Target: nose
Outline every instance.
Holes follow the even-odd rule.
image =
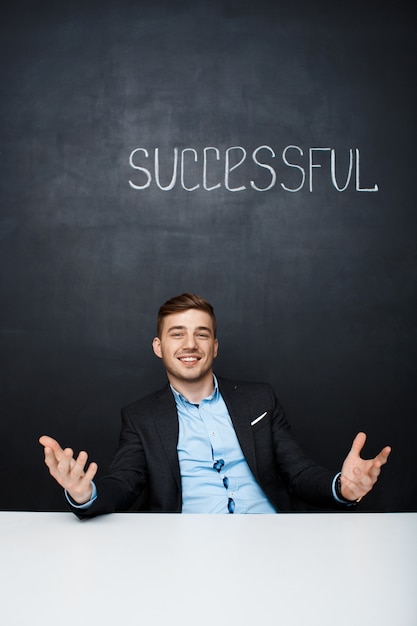
[[[194,333],[190,332],[185,334],[182,347],[188,350],[196,349],[197,347],[196,339],[195,338]]]

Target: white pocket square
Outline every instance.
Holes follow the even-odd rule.
[[[267,415],[267,412],[265,412],[251,422],[251,426],[253,426],[259,422],[261,420]]]

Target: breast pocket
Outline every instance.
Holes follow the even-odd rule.
[[[261,414],[253,419],[251,422],[251,426],[254,431],[264,427],[269,421],[269,416],[267,411],[266,411]]]

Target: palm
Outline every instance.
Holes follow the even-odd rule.
[[[349,500],[359,500],[364,496],[372,489],[378,478],[381,471],[381,467],[386,463],[391,450],[387,445],[375,458],[367,460],[361,458],[360,454],[366,442],[366,434],[362,432],[355,437],[352,447],[343,464],[342,469],[341,482],[342,496]]]

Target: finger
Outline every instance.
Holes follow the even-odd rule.
[[[54,448],[46,447],[44,449],[45,459],[45,463],[50,467],[58,467],[61,460],[65,460],[65,454],[68,460],[72,461],[72,450],[68,449],[65,451],[60,448],[60,446],[58,450]]]
[[[388,458],[391,451],[390,447],[386,446],[372,461],[372,465],[371,468],[370,473],[375,476],[380,476],[382,466],[387,463]]]
[[[39,443],[45,447],[46,449],[46,447],[53,451],[58,459],[62,456],[63,451],[59,443],[54,439],[53,438],[46,435],[44,435],[39,438]]]
[[[78,456],[73,465],[72,470],[71,469],[72,473],[75,477],[83,477],[84,475],[84,470],[88,459],[88,455],[85,451],[81,451]]]
[[[381,464],[382,465],[386,463],[391,452],[391,447],[389,446],[387,446],[377,455],[376,459],[378,459]]]
[[[98,466],[96,462],[92,462],[87,469],[84,477],[85,481],[91,482],[94,478],[98,470]]]
[[[68,480],[70,476],[69,471],[71,464],[72,460],[71,456],[65,457],[64,453],[58,461],[54,452],[51,448],[45,447],[45,463],[47,466],[51,475],[62,487],[66,488],[68,485]]]
[[[62,454],[57,463],[57,467],[58,471],[62,474],[69,474],[75,462],[73,458],[73,450],[70,448],[65,448],[62,453]]]
[[[387,462],[391,450],[388,446],[382,450],[376,457],[367,463],[370,463],[369,470],[369,474],[375,482],[380,475],[382,466]]]
[[[365,444],[367,436],[364,432],[359,432],[353,441],[352,446],[350,452],[350,454],[354,454],[360,456],[360,454]]]
[[[373,464],[371,468],[370,469],[368,474],[373,484],[377,481],[379,476],[381,472],[381,466],[378,462],[378,464]]]
[[[44,451],[45,459],[45,463],[48,467],[50,470],[57,467],[58,460],[54,452],[51,448],[45,446]]]

